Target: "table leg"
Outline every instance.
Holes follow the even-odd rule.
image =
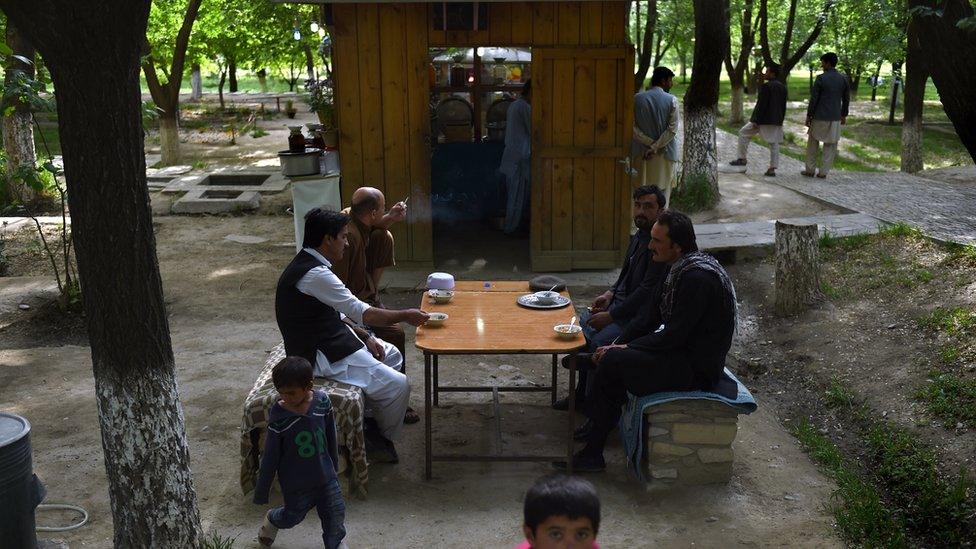
[[[576,356],[574,353],[569,360],[569,383],[568,406],[568,432],[567,455],[567,474],[573,474],[573,469],[574,439],[573,437],[575,429],[575,390],[574,390],[576,379]]]
[[[438,388],[439,390],[438,369],[438,355],[434,353],[433,358],[433,403],[434,407],[439,406],[439,395]]]
[[[551,385],[552,389],[551,398],[551,403],[554,405],[557,399],[557,383],[558,361],[558,355],[554,354],[552,355],[551,376]]]
[[[432,417],[431,394],[431,354],[424,352],[425,368],[424,378],[425,384],[425,411],[424,415],[425,427],[425,478],[429,481],[432,477]]]

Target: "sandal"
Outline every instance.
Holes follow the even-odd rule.
[[[266,515],[263,524],[258,533],[258,540],[261,545],[267,547],[272,545],[276,537],[278,529],[270,520],[270,510]]]
[[[747,164],[747,159],[743,159],[739,158],[741,159],[737,159],[730,162],[729,165],[734,166],[746,166]]]
[[[816,173],[816,177],[822,179],[826,179],[827,175],[822,173],[818,173],[817,175]]]
[[[412,408],[408,407],[405,414],[404,419],[404,424],[414,424],[420,421],[420,417],[418,413]]]
[[[771,168],[769,168],[764,174],[764,176],[768,176],[771,177],[776,176],[775,169]]]
[[[813,172],[809,172],[804,170],[800,172],[801,175],[807,177],[814,177],[815,174]]]

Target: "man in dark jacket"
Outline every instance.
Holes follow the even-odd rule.
[[[807,113],[806,127],[809,127],[805,169],[801,174],[808,177],[815,176],[816,158],[819,152],[819,144],[823,142],[823,156],[817,178],[826,178],[836,157],[841,125],[846,124],[850,99],[849,87],[847,78],[835,69],[838,59],[836,53],[830,52],[820,57],[824,72],[816,77],[812,91]]]
[[[651,228],[666,205],[665,193],[655,185],[637,187],[633,192],[633,217],[637,231],[632,237],[619,276],[613,286],[594,300],[589,312],[582,315],[581,324],[588,347],[591,351],[614,342],[638,312],[650,302],[652,293],[666,270],[666,264],[651,261],[648,246]],[[578,406],[584,403],[593,379],[588,377],[588,372],[581,371],[576,390],[576,402]],[[552,404],[556,410],[568,410],[568,396]]]
[[[738,143],[738,158],[729,164],[736,166],[746,166],[748,146],[752,138],[759,134],[770,145],[770,163],[765,175],[773,177],[778,166],[780,144],[783,140],[783,122],[785,117],[787,97],[787,90],[783,83],[778,80],[781,69],[777,64],[768,64],[763,74],[764,82],[759,90],[757,102],[749,122],[740,129]]]
[[[650,245],[654,261],[669,264],[669,270],[651,305],[623,331],[617,344],[601,347],[591,355],[578,355],[579,367],[597,366],[593,393],[587,404],[590,420],[577,430],[577,438],[586,441],[586,446],[574,456],[574,469],[582,472],[602,471],[605,467],[603,451],[607,436],[618,422],[629,393],[639,396],[666,391],[711,390],[720,379],[736,325],[736,303],[735,292],[727,273],[712,256],[698,251],[693,226],[689,218],[678,212],[664,211],[654,226]],[[554,462],[556,468],[565,468],[566,462]]]

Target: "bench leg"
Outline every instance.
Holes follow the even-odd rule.
[[[432,477],[432,422],[431,389],[431,354],[424,352],[425,370],[424,374],[425,388],[425,411],[424,415],[425,429],[425,479],[429,481]]]
[[[551,374],[551,404],[555,404],[557,400],[557,383],[558,361],[558,356],[555,354],[552,355]]]

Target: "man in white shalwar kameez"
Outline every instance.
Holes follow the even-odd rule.
[[[679,141],[677,137],[678,119],[678,99],[669,93],[673,83],[674,72],[665,67],[656,67],[652,73],[651,88],[647,91],[636,94],[634,98],[634,119],[631,158],[639,162],[641,185],[654,185],[663,190],[667,201],[669,201],[675,172],[675,165],[679,158]]]
[[[836,157],[841,128],[846,122],[850,99],[847,77],[836,70],[838,58],[834,52],[828,52],[820,57],[824,72],[817,76],[812,91],[807,113],[808,138],[805,168],[800,174],[810,177],[826,178]],[[823,156],[819,171],[815,175],[816,161],[821,141],[823,145]]]
[[[522,224],[523,218],[529,209],[531,193],[530,179],[531,167],[531,78],[524,83],[520,97],[510,105],[507,111],[505,134],[505,145],[499,169],[506,179],[507,200],[506,213],[503,229],[506,234],[514,234]]]
[[[759,134],[769,144],[770,152],[770,164],[764,175],[769,176],[775,176],[775,171],[778,166],[780,144],[783,140],[783,122],[785,117],[787,98],[787,90],[785,86],[778,78],[781,68],[775,64],[768,64],[763,75],[764,82],[758,91],[758,98],[749,122],[740,129],[738,143],[738,155],[736,160],[729,163],[733,166],[746,166],[748,147],[752,138]]]

